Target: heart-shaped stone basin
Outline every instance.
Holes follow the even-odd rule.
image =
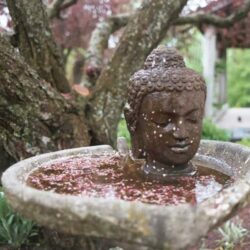
[[[202,141],[198,152],[194,160],[203,165],[219,165],[222,172],[231,173],[235,180],[229,187],[225,188],[210,198],[196,205],[186,204],[162,206],[142,203],[135,201],[130,202],[114,198],[97,198],[58,194],[51,191],[42,191],[26,186],[26,179],[30,172],[42,164],[52,160],[75,155],[112,153],[114,149],[105,145],[65,150],[41,155],[24,160],[10,167],[2,176],[2,184],[9,203],[18,212],[28,218],[34,220],[41,225],[74,236],[88,236],[136,245],[135,249],[139,249],[139,245],[146,246],[150,249],[184,249],[194,244],[203,236],[233,215],[239,208],[248,204],[250,191],[250,148],[230,143],[210,141]]]

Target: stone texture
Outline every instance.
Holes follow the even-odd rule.
[[[66,150],[37,156],[20,162],[12,166],[3,174],[2,182],[8,201],[14,209],[23,215],[52,230],[56,230],[62,234],[62,238],[69,237],[79,249],[84,249],[85,239],[105,240],[125,249],[185,249],[189,246],[194,244],[210,230],[222,223],[235,213],[237,209],[248,204],[250,191],[250,149],[236,144],[210,141],[202,141],[198,153],[194,161],[205,161],[211,157],[224,162],[225,170],[234,175],[236,180],[230,187],[226,188],[211,198],[195,206],[184,204],[176,206],[162,206],[145,204],[138,202],[129,202],[116,199],[107,199],[62,195],[51,192],[36,190],[25,185],[25,180],[30,171],[42,163],[53,159],[91,152],[95,153],[112,152],[112,148],[108,146],[100,146]]]
[[[205,81],[202,76],[193,70],[186,67],[183,58],[176,49],[162,45],[153,50],[144,63],[144,68],[136,72],[130,79],[128,86],[128,101],[124,113],[131,139],[133,157],[147,160],[143,169],[146,176],[152,176],[152,179],[156,179],[168,180],[170,176],[189,176],[195,174],[195,169],[190,161],[196,153],[200,144],[202,125],[206,96],[206,86]]]

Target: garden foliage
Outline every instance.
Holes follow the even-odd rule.
[[[38,232],[38,229],[32,221],[24,219],[20,215],[13,212],[7,203],[3,192],[0,192],[0,245],[7,245],[13,248],[13,249],[17,249],[24,245],[25,245],[29,244],[32,237],[37,236]]]

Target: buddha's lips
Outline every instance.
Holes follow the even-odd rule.
[[[191,144],[185,143],[186,144],[182,143],[178,143],[180,144],[176,144],[170,147],[171,151],[175,152],[176,153],[184,153],[188,151]]]

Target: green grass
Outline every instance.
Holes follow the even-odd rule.
[[[236,142],[239,144],[250,147],[250,138],[246,138],[242,139],[243,140]]]
[[[38,234],[38,227],[32,221],[24,219],[18,214],[13,212],[12,210],[7,203],[5,196],[3,192],[0,192],[0,245],[7,245],[11,247],[13,248],[11,249],[19,249],[21,246],[30,244],[33,237],[36,237]]]

